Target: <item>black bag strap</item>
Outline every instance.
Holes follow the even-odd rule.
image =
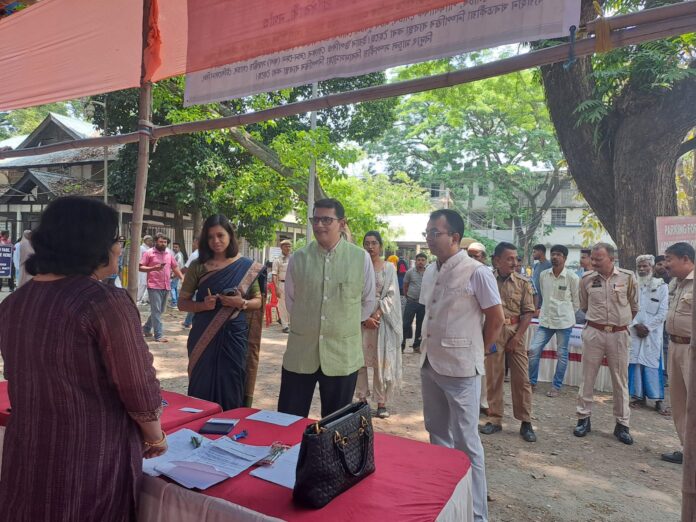
[[[368,462],[370,438],[368,428],[366,428],[361,431],[359,436],[362,440],[362,449],[361,460],[357,470],[352,472],[347,462],[345,454],[345,449],[346,439],[338,437],[334,438],[334,445],[338,453],[343,468],[346,473],[355,477],[359,477],[363,475]]]

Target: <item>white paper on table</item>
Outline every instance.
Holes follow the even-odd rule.
[[[200,490],[204,490],[212,486],[229,478],[226,474],[216,470],[210,466],[202,464],[186,461],[175,461],[158,466],[158,470],[170,478],[187,488],[195,488]]]
[[[248,420],[253,420],[281,426],[289,426],[294,423],[303,418],[304,417],[278,412],[265,410],[261,410],[247,417]]]
[[[201,445],[198,449],[202,449],[207,445],[211,443],[209,439],[189,429],[182,429],[167,437],[168,449],[164,455],[150,459],[143,459],[143,472],[152,476],[159,476],[160,472],[156,470],[157,467],[175,460],[183,460],[189,457],[198,450],[191,443],[191,437],[195,437],[201,441]]]
[[[229,419],[215,418],[211,418],[206,421],[207,423],[216,424],[222,424],[235,426],[239,421],[239,419]]]
[[[279,485],[293,490],[296,479],[296,471],[300,448],[300,444],[296,444],[283,454],[270,466],[262,466],[250,472],[250,475]]]
[[[180,411],[190,413],[200,413],[204,410],[195,408],[189,407],[184,407],[179,410]]]
[[[203,452],[196,452],[184,460],[187,462],[194,462],[210,466],[219,471],[225,473],[228,477],[233,477],[241,473],[269,454],[270,450],[270,446],[254,446],[243,444],[233,441],[227,437],[221,437],[207,446]]]

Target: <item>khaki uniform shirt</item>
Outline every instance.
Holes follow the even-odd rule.
[[[514,272],[508,278],[503,278],[499,275],[495,272],[498,287],[506,319],[506,324],[509,324],[508,318],[517,317],[527,313],[535,313],[534,292],[531,281],[526,277]]]
[[[672,279],[669,286],[669,308],[666,321],[666,326],[668,334],[682,337],[691,337],[692,333],[691,329],[692,323],[692,306],[694,270],[687,277],[682,280]]]
[[[278,282],[284,282],[286,278],[286,274],[289,261],[291,256],[290,255],[286,256],[282,256],[273,261],[272,271],[272,275],[278,275]]]
[[[586,319],[599,324],[615,326],[627,326],[631,324],[633,317],[633,313],[639,310],[637,286],[637,281],[633,272],[615,267],[612,273],[607,279],[594,270],[585,273],[580,283],[580,306],[586,313]]]

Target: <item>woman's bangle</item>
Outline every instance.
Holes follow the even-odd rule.
[[[166,433],[162,431],[162,438],[159,440],[155,442],[144,441],[144,445],[149,448],[151,447],[155,447],[160,446],[166,441]]]

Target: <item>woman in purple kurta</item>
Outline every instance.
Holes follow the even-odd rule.
[[[0,519],[18,521],[134,521],[143,457],[156,456],[166,451],[166,440],[160,426],[161,398],[151,356],[141,334],[139,313],[125,291],[101,283],[99,279],[116,271],[119,249],[116,212],[101,203],[72,196],[51,202],[32,238],[36,254],[27,265],[37,276],[0,304],[0,345],[12,408],[4,440],[0,494]]]

